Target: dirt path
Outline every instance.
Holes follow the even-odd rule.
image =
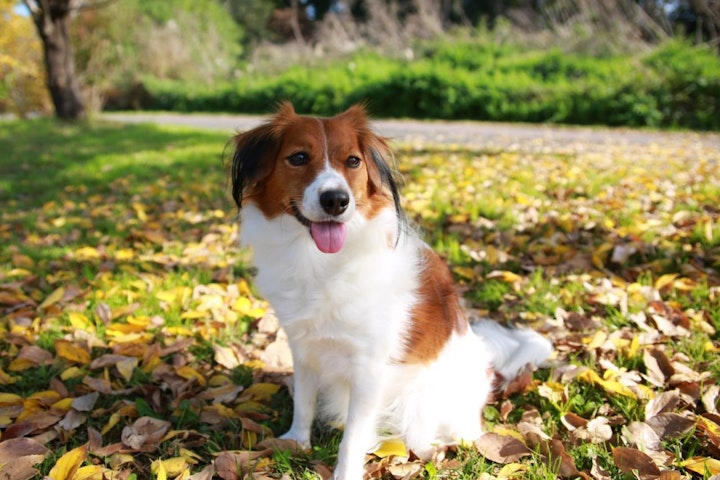
[[[376,131],[398,143],[422,146],[429,144],[448,144],[485,150],[543,151],[568,153],[599,152],[609,147],[623,147],[628,150],[649,150],[671,146],[700,151],[720,150],[720,133],[668,132],[620,128],[559,126],[555,125],[490,123],[457,121],[379,120],[374,120],[373,124]],[[178,125],[227,131],[229,135],[235,132],[250,129],[262,123],[267,117],[244,115],[209,114],[142,113],[103,113],[101,119],[131,123],[151,123],[167,125]]]

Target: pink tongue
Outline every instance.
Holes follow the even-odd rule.
[[[346,228],[344,223],[332,222],[311,222],[311,235],[316,244],[317,248],[324,253],[337,253],[343,247],[346,236]]]

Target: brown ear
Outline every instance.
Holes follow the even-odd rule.
[[[270,122],[238,135],[234,138],[235,148],[232,166],[232,196],[240,209],[243,197],[247,196],[247,190],[258,186],[272,173],[275,164],[274,160],[282,138],[282,134],[286,126],[297,117],[293,105],[287,101],[279,104],[276,114]]]
[[[274,167],[274,157],[279,145],[280,137],[274,125],[269,123],[238,135],[234,138],[235,148],[233,157],[231,174],[232,182],[232,196],[238,207],[241,208],[242,200],[247,192],[248,187],[254,186],[269,176]]]

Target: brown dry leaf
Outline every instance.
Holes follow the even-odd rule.
[[[33,467],[42,462],[45,458],[48,449],[41,443],[35,440],[27,438],[12,438],[0,442],[0,478],[11,480],[28,480],[35,477],[39,472]]]
[[[53,355],[48,351],[34,345],[32,346],[23,346],[20,351],[12,362],[8,366],[8,371],[22,371],[32,367],[51,365],[53,362]]]
[[[539,449],[544,458],[544,462],[552,469],[556,470],[559,476],[565,478],[576,478],[582,475],[578,470],[573,459],[567,452],[562,442],[556,439],[550,440],[539,445]]]
[[[12,424],[4,431],[2,436],[3,440],[15,438],[23,437],[32,433],[39,432],[55,424],[61,420],[62,416],[45,411],[37,411]]]
[[[645,349],[643,353],[643,359],[647,370],[647,374],[652,383],[660,387],[664,386],[667,381],[675,372],[671,362],[670,361],[663,351],[656,348]]]
[[[68,412],[57,424],[57,428],[58,427],[67,432],[71,432],[76,429],[81,425],[84,424],[88,417],[87,414],[79,412],[73,409]]]
[[[645,421],[657,433],[659,438],[664,441],[682,437],[691,431],[695,425],[695,419],[675,413],[661,413]]]
[[[245,359],[241,357],[234,348],[222,346],[214,343],[212,347],[215,353],[214,358],[217,363],[227,369],[233,369],[244,363]]]
[[[644,422],[633,422],[623,429],[623,437],[628,444],[637,446],[642,452],[653,451],[657,451],[662,448],[661,439],[652,427]]]
[[[154,451],[172,424],[169,422],[145,416],[138,419],[134,422],[132,426],[126,426],[123,430],[121,436],[122,443],[133,450],[147,452]]]
[[[94,407],[99,395],[96,391],[73,399],[71,404],[72,408],[78,411],[87,412],[91,411]]]
[[[474,444],[478,451],[484,456],[494,462],[503,464],[515,462],[524,456],[531,455],[531,450],[521,441],[514,437],[489,432],[481,436]]]
[[[717,414],[718,412],[718,401],[720,397],[720,386],[716,385],[710,385],[702,395],[701,399],[704,407],[707,412]]]
[[[424,471],[424,467],[421,463],[403,463],[395,465],[391,465],[387,467],[387,471],[397,480],[412,480],[421,476]]]
[[[612,451],[614,462],[616,466],[624,473],[633,473],[641,480],[653,480],[659,478],[661,473],[659,468],[654,462],[651,457],[636,449],[625,447],[615,447]]]
[[[280,450],[289,451],[295,453],[302,452],[304,449],[300,444],[293,440],[287,439],[283,439],[275,437],[270,437],[263,440],[256,445],[256,449],[265,450],[269,449],[272,450]]]
[[[45,457],[44,455],[25,455],[10,459],[5,462],[0,463],[0,479],[5,480],[29,480],[36,477],[39,473],[39,472],[34,466],[43,461]]]
[[[649,419],[661,413],[672,411],[677,407],[681,399],[680,392],[677,390],[666,391],[660,393],[650,400],[648,402],[645,409],[645,418]]]
[[[223,480],[239,480],[244,478],[244,473],[250,470],[253,463],[259,459],[272,456],[273,452],[270,448],[259,451],[229,451],[221,452],[215,460],[215,473]]]

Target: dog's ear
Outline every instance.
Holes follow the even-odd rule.
[[[385,194],[390,193],[398,216],[402,216],[400,201],[398,182],[395,172],[392,152],[384,138],[380,137],[370,131],[366,139],[365,144],[370,192]]]
[[[231,175],[232,179],[232,195],[239,209],[244,198],[248,194],[247,190],[259,187],[262,183],[272,172],[275,164],[274,160],[278,150],[284,128],[297,116],[291,102],[284,102],[278,105],[277,113],[270,122],[238,135],[234,139],[235,148],[233,154]]]
[[[280,138],[278,130],[271,122],[238,135],[234,139],[235,147],[232,162],[231,176],[232,182],[232,196],[239,209],[248,188],[254,188],[270,175],[274,167],[274,160]]]

